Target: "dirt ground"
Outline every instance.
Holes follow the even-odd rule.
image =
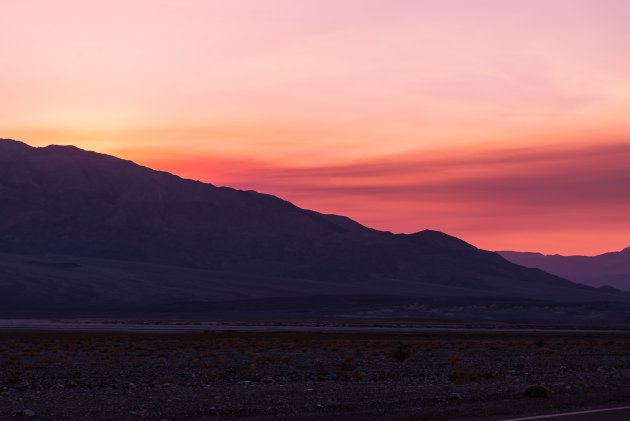
[[[622,333],[428,333],[424,334],[219,332],[193,334],[155,333],[3,332],[0,336],[0,419],[69,420],[202,420],[228,419],[249,420],[346,420],[350,419],[427,420],[497,419],[514,416],[630,403],[630,335]]]

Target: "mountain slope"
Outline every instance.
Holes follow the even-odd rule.
[[[6,290],[16,293],[25,289],[24,279],[45,278],[55,281],[48,288],[63,295],[82,282],[106,283],[103,266],[111,267],[127,261],[130,265],[120,276],[149,289],[161,270],[173,277],[155,302],[165,306],[169,299],[166,290],[178,289],[179,301],[191,299],[198,293],[203,301],[224,300],[226,296],[260,297],[249,292],[271,279],[282,279],[281,286],[264,297],[297,295],[303,289],[305,294],[380,294],[414,296],[448,295],[467,296],[481,295],[555,299],[567,301],[602,301],[626,299],[617,294],[608,294],[575,284],[544,272],[515,265],[494,253],[478,249],[463,241],[436,231],[424,231],[408,235],[372,230],[344,217],[304,210],[276,197],[251,191],[242,191],[184,179],[113,157],[66,146],[31,147],[18,141],[0,140],[0,252],[10,257],[0,260],[0,278]],[[235,274],[247,277],[249,284],[230,293]],[[125,286],[117,284],[112,290],[100,288],[97,294],[124,294]],[[80,262],[91,258],[101,260],[95,267]],[[30,264],[24,256],[34,256],[44,265]],[[226,295],[206,287],[210,284],[221,286]],[[114,302],[111,297],[97,297],[102,302]],[[79,272],[87,267],[89,271],[81,277]],[[181,284],[194,291],[186,293]]]
[[[538,253],[503,251],[498,253],[512,262],[526,267],[537,268],[573,281],[596,287],[611,286],[626,291],[630,291],[630,247],[618,252],[612,252],[594,256],[577,256],[545,255]]]

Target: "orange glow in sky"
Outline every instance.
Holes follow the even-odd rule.
[[[329,213],[345,214],[370,227],[408,233],[427,228],[442,230],[484,248],[591,254],[630,247],[630,25],[630,2],[623,0],[151,0],[24,0],[3,3],[0,15],[0,137],[20,139],[32,145],[69,144],[113,154],[186,177],[279,195],[301,206]]]

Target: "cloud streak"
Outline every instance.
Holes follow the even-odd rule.
[[[175,162],[153,160],[148,164],[206,181],[276,194],[306,207],[329,212],[345,213],[368,225],[397,231],[410,232],[425,228],[437,228],[467,235],[469,240],[491,246],[498,232],[507,237],[500,244],[510,246],[508,238],[523,235],[539,236],[542,232],[582,234],[586,237],[599,230],[601,239],[580,244],[544,244],[541,240],[532,241],[527,247],[545,251],[594,252],[603,247],[623,246],[630,229],[630,160],[630,142],[610,142],[599,145],[500,149],[473,152],[418,152],[354,162],[341,165],[307,166],[285,166],[280,163],[204,156],[182,157]]]

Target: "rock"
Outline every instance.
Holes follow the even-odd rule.
[[[20,411],[15,415],[18,416],[24,416],[30,418],[34,417],[36,413],[33,410],[29,409],[25,409],[21,411]]]
[[[30,389],[31,388],[30,383],[26,382],[21,382],[15,386],[15,389],[19,391],[25,391]]]

